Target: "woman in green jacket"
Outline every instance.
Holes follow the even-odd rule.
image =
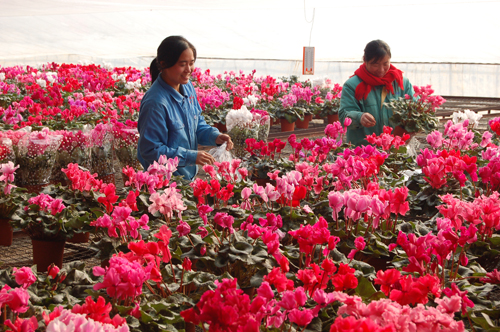
[[[346,136],[348,142],[358,146],[368,144],[365,136],[374,133],[379,136],[383,131],[383,126],[392,126],[389,121],[393,111],[383,105],[383,103],[401,97],[414,95],[413,87],[407,78],[402,77],[402,71],[396,68],[390,63],[391,53],[388,44],[380,40],[375,40],[368,43],[364,49],[363,64],[355,71],[354,75],[345,82],[342,91],[339,114],[340,120],[342,124],[347,116],[353,121],[348,128]]]

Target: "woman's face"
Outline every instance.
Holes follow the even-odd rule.
[[[187,48],[180,56],[177,62],[174,66],[162,70],[162,77],[164,81],[178,91],[179,91],[179,84],[187,84],[192,73],[194,69],[195,60],[193,52],[191,48]]]
[[[388,71],[390,67],[390,58],[387,54],[385,57],[380,59],[377,61],[373,60],[370,62],[364,62],[367,70],[371,74],[377,77],[382,78]]]

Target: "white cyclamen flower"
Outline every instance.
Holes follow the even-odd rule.
[[[36,83],[40,86],[40,87],[45,88],[47,83],[46,80],[42,79],[37,79]]]
[[[113,65],[112,64],[105,61],[103,61],[103,68],[107,69],[108,70],[109,70],[113,69]]]
[[[0,73],[0,81],[4,81],[5,79],[5,73]]]
[[[456,124],[461,123],[467,119],[469,120],[469,125],[471,125],[473,129],[474,128],[479,124],[479,121],[482,117],[482,115],[470,110],[467,109],[463,111],[465,112],[458,111],[460,112],[454,112],[452,115],[452,120],[454,124]]]
[[[226,116],[226,125],[229,132],[233,127],[237,125],[244,126],[251,123],[253,119],[253,115],[252,114],[247,108],[244,104],[239,110],[233,110],[235,109],[230,110]]]
[[[247,98],[243,98],[243,100],[246,106],[253,107],[255,106],[258,101],[258,98],[253,95],[248,95],[248,97]]]
[[[49,83],[53,83],[55,82],[57,77],[57,73],[51,72],[47,72],[46,75],[47,81],[51,82]]]

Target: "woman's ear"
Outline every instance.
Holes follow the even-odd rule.
[[[160,69],[160,71],[166,68],[166,66],[165,61],[159,61]]]

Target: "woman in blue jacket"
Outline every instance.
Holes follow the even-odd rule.
[[[138,130],[140,134],[138,145],[138,158],[145,170],[162,155],[172,158],[178,157],[179,163],[176,175],[181,175],[191,181],[197,173],[197,165],[214,164],[214,158],[207,152],[197,150],[198,144],[207,145],[220,145],[227,141],[227,150],[233,149],[233,143],[228,135],[222,134],[215,128],[208,125],[205,120],[193,86],[189,79],[193,71],[196,58],[196,50],[194,46],[181,36],[170,36],[163,40],[157,51],[157,56],[153,61],[150,69],[153,83],[151,87],[145,94],[141,102],[138,124]]]
[[[388,44],[380,40],[374,40],[367,44],[364,51],[363,64],[357,69],[352,77],[345,82],[342,91],[339,113],[339,118],[342,124],[347,116],[353,121],[347,130],[346,139],[355,145],[367,145],[366,136],[375,133],[379,136],[383,131],[383,126],[392,126],[389,121],[393,112],[382,103],[408,95],[413,97],[414,93],[412,85],[407,78],[403,77],[402,72],[391,64],[391,52]]]

